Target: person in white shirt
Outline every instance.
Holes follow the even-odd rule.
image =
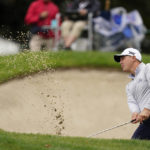
[[[127,48],[120,54],[118,54],[114,55],[114,59],[116,62],[120,62],[121,67],[124,72],[128,72],[130,73],[129,77],[131,78],[131,81],[127,84],[126,89],[128,101],[128,105],[132,115],[131,114],[131,119],[134,120],[133,123],[140,123],[139,127],[137,128],[132,137],[132,139],[146,139],[146,140],[150,139],[150,64],[144,64],[142,61],[142,57],[140,52],[139,51],[139,50],[132,48]]]

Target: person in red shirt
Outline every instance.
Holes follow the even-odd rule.
[[[43,26],[47,25],[51,25],[53,19],[54,20],[56,18],[56,14],[60,13],[59,12],[59,10],[57,6],[50,0],[35,0],[35,1],[31,3],[27,11],[25,18],[25,22],[26,24],[31,26],[31,31],[32,35],[29,44],[29,46],[32,51],[37,51],[41,50],[42,46],[45,46],[46,51],[47,50],[51,50],[53,45],[54,35],[53,31],[51,30],[46,30],[42,28]]]

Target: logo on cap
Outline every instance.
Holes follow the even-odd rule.
[[[136,54],[133,52],[129,51],[129,55],[130,54],[134,56]]]

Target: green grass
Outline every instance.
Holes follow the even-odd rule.
[[[84,138],[76,137],[67,137],[57,136],[34,134],[25,134],[11,133],[0,130],[0,150],[149,150],[150,146],[150,145],[149,141],[131,140],[117,140],[111,139],[113,140],[99,139]]]
[[[115,53],[109,52],[35,52],[26,52],[24,53],[20,53],[16,55],[6,56],[0,56],[0,83],[4,82],[8,80],[16,77],[25,76],[34,73],[39,72],[44,70],[48,70],[60,68],[84,68],[82,67],[91,68],[115,68],[119,69],[120,67],[119,63],[114,62],[113,57]],[[149,62],[150,58],[150,55],[145,55],[144,54],[143,59],[145,63]]]

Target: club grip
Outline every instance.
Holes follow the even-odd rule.
[[[134,119],[130,121],[132,123],[137,120],[135,119]]]

